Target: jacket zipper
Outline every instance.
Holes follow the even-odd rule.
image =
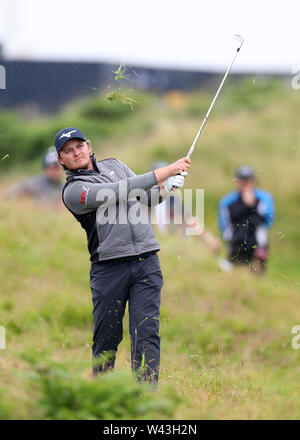
[[[127,216],[128,221],[130,228],[132,240],[135,251],[138,256],[139,254],[136,243],[135,238],[134,230],[133,229],[132,224],[131,224],[129,219],[128,218]]]

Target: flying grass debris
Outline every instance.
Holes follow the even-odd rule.
[[[127,70],[126,64],[122,63],[121,64],[117,70],[111,72],[115,74],[115,81],[119,81],[123,79],[127,79],[128,81],[132,81],[129,74],[126,74]],[[134,69],[131,68],[132,72],[137,76],[137,74]]]
[[[140,103],[128,95],[134,90],[132,89],[123,91],[120,86],[117,91],[114,91],[110,93],[105,92],[105,99],[111,102],[115,101],[129,106],[133,112],[134,109],[134,104]],[[125,64],[121,62],[121,65],[116,70],[111,72],[115,74],[114,80],[116,81],[120,81],[123,79],[125,79],[129,81],[133,81],[132,80],[127,72],[127,68]],[[131,69],[134,74],[137,75],[137,73],[133,70],[135,69]]]
[[[5,159],[9,158],[9,154],[7,154],[3,157],[2,157],[1,161],[5,160]]]
[[[129,105],[132,111],[134,110],[134,104],[138,104],[139,102],[129,96],[128,95],[117,92],[112,92],[108,94],[107,95],[105,99],[109,101],[110,102],[116,101],[126,105]],[[128,91],[128,93],[132,91],[132,89]]]
[[[127,66],[123,63],[121,63],[121,64],[117,70],[111,72],[115,74],[115,81],[119,81],[123,79],[127,79],[128,81],[132,81],[129,74],[126,74],[127,70]],[[132,71],[137,77],[137,75],[136,71],[132,68],[129,69]]]

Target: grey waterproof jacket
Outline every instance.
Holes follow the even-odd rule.
[[[125,164],[116,159],[108,159],[97,162],[93,154],[92,159],[94,170],[78,170],[74,171],[66,170],[67,180],[62,193],[63,202],[86,231],[91,262],[104,261],[130,256],[134,256],[153,251],[159,251],[159,244],[154,234],[153,228],[148,213],[147,207],[160,203],[162,199],[155,175],[153,171],[136,176]]]

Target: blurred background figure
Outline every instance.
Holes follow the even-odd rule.
[[[204,229],[199,223],[196,217],[192,216],[190,211],[184,203],[181,196],[177,191],[161,203],[156,205],[152,209],[152,219],[154,224],[156,224],[160,233],[165,233],[169,232],[184,236],[186,228],[193,229],[195,230],[195,235],[199,235],[203,241],[210,249],[213,253],[218,254],[221,248],[221,243],[212,233]],[[157,161],[152,166],[152,170],[162,167],[168,166],[168,163],[164,161]]]
[[[37,175],[31,176],[11,189],[8,195],[9,198],[20,197],[27,197],[37,202],[56,203],[54,204],[61,203],[61,199],[62,189],[64,185],[62,178],[63,170],[57,161],[57,155],[55,147],[51,146],[47,150],[42,163],[44,171],[43,175]]]
[[[224,196],[219,203],[218,218],[218,224],[222,237],[228,245],[228,260],[233,264],[245,264],[250,265],[252,270],[261,272],[265,269],[268,256],[268,230],[272,226],[274,219],[274,206],[271,194],[256,187],[255,175],[253,170],[249,166],[245,165],[237,169],[236,174],[236,190]]]
[[[157,204],[154,208],[152,212],[154,215],[154,221],[160,233],[165,233],[169,231],[173,233],[183,233],[184,211],[184,206],[181,197],[176,195],[174,193],[161,203]],[[152,166],[153,171],[159,168],[164,167],[170,165],[164,161],[157,161]]]

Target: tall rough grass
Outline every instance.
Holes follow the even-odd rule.
[[[115,372],[96,381],[91,378],[92,307],[88,276],[89,264],[84,232],[66,210],[51,211],[22,200],[5,200],[6,189],[17,177],[14,173],[1,178],[0,193],[3,202],[0,209],[0,324],[7,328],[7,349],[0,351],[0,419],[68,418],[73,419],[96,418],[124,419],[128,418],[213,419],[299,419],[300,397],[298,386],[300,351],[292,348],[292,327],[299,323],[300,296],[299,215],[298,173],[300,128],[298,122],[300,111],[299,95],[278,82],[258,84],[252,76],[235,88],[225,90],[200,139],[185,186],[205,189],[205,226],[217,234],[216,211],[220,197],[234,188],[233,172],[236,166],[246,162],[255,167],[261,187],[272,192],[276,205],[276,220],[271,235],[270,259],[265,277],[255,277],[244,267],[229,273],[221,272],[216,260],[198,237],[184,237],[158,234],[161,245],[160,258],[165,281],[163,288],[160,327],[162,352],[161,361],[160,384],[156,393],[135,383],[130,374],[128,315],[125,316],[124,339],[119,348]],[[181,108],[170,108],[160,99],[152,97],[136,114],[130,115],[131,122],[120,136],[91,138],[98,158],[117,157],[139,173],[148,171],[155,160],[174,160],[184,155],[199,127],[210,94],[202,92],[185,96]]]

